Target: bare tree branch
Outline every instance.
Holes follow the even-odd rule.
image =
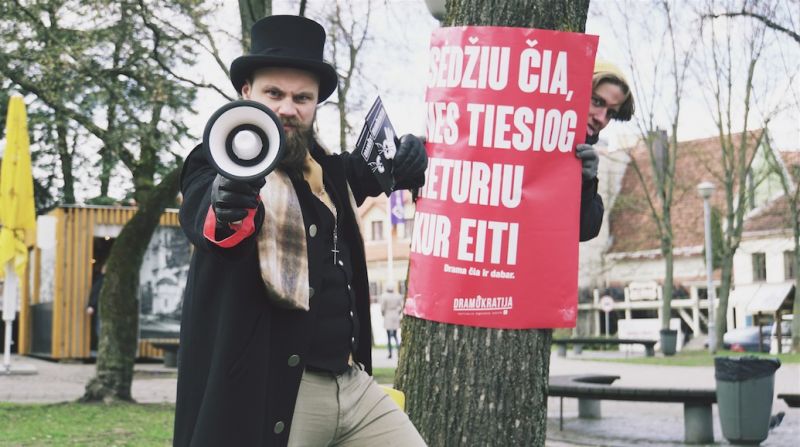
[[[785,34],[800,44],[800,34],[784,27],[765,16],[752,12],[744,10],[737,12],[724,12],[715,14],[711,13],[703,15],[704,18],[709,18],[714,19],[722,17],[750,17],[760,21],[769,28]]]
[[[175,79],[193,86],[197,88],[207,88],[215,91],[228,100],[233,100],[234,98],[227,94],[214,84],[198,82],[188,78],[179,75],[172,70],[168,65],[164,63],[160,55],[159,50],[160,41],[162,37],[162,33],[161,29],[150,21],[150,15],[147,8],[143,0],[139,0],[139,5],[141,9],[140,16],[147,28],[151,30],[153,37],[152,59],[159,65],[159,67]],[[217,55],[218,64],[219,59]]]

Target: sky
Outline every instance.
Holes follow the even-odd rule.
[[[424,135],[427,108],[424,102],[430,35],[440,24],[429,14],[424,0],[373,0],[374,7],[370,27],[372,39],[365,48],[362,61],[367,81],[353,86],[353,94],[362,98],[363,109],[354,111],[350,117],[355,129],[349,140],[351,145],[360,129],[360,122],[375,97],[379,94],[398,133]],[[598,57],[616,63],[629,78],[640,80],[645,92],[655,92],[657,100],[653,109],[656,123],[663,128],[668,127],[674,96],[668,82],[657,82],[648,74],[654,64],[664,60],[664,55],[657,52],[658,43],[665,32],[664,26],[653,19],[654,15],[643,12],[644,6],[654,3],[639,0],[592,0],[585,33],[599,35]],[[788,79],[786,73],[800,73],[800,45],[772,33],[767,36],[768,49],[758,67],[762,85],[769,87],[757,95],[757,102],[773,105],[788,98],[794,100],[793,105],[775,118],[770,127],[777,147],[786,150],[800,150],[800,77]],[[681,141],[717,135],[709,102],[708,88],[687,80],[677,138]],[[172,150],[184,156],[199,142],[208,118],[228,100],[212,90],[199,90],[194,113],[187,115],[186,122],[194,138],[186,140]],[[207,56],[200,55],[195,66],[181,68],[182,74],[196,78],[200,74],[205,82],[211,82],[224,89],[232,97],[235,93],[223,71]],[[610,150],[632,145],[640,134],[637,124],[612,122],[600,135]],[[333,106],[323,104],[318,111],[319,134],[328,148],[338,147],[338,119]],[[676,24],[679,48],[693,50],[700,60],[707,50],[697,43],[700,36],[694,23],[681,17]],[[237,1],[220,0],[220,8],[213,21],[217,29],[236,34],[240,27]],[[215,34],[226,65],[242,53],[238,42],[220,31]],[[112,195],[121,197],[131,186],[128,173],[120,166],[112,180]],[[273,14],[297,14],[297,1],[273,0]],[[99,185],[76,185],[79,201],[98,194]],[[637,23],[624,16],[626,10],[615,5],[628,1],[632,11],[644,20]],[[701,77],[707,68],[697,61],[690,66],[690,78]],[[624,46],[626,30],[635,44],[631,65]],[[333,2],[311,1],[306,15],[313,17],[319,13],[315,8]],[[363,10],[368,0],[341,2]],[[732,57],[741,58],[744,53],[742,42],[735,41],[736,51]],[[736,34],[747,29],[741,20],[733,28]],[[637,117],[647,116],[637,101]],[[96,151],[89,149],[87,156],[91,162]],[[748,129],[756,128],[758,120],[751,120]],[[734,131],[741,130],[741,123],[734,123]]]
[[[409,133],[424,135],[426,109],[424,100],[430,35],[440,24],[430,15],[423,0],[377,0],[378,7],[374,9],[370,27],[374,37],[362,58],[369,83],[363,83],[354,88],[354,93],[364,96],[365,109],[354,112],[354,121],[364,114],[376,95],[380,95],[394,126],[400,134]],[[600,36],[598,57],[615,63],[632,80],[632,72],[626,57],[623,29],[646,36],[633,36],[633,40],[639,43],[635,57],[641,77],[645,77],[653,57],[653,44],[657,41],[655,33],[662,33],[654,23],[645,23],[638,27],[630,23],[624,29],[618,26],[626,21],[616,9],[616,2],[594,0],[586,25],[586,33]],[[710,110],[708,95],[697,94],[705,89],[688,80],[684,96],[678,130],[679,141],[714,136],[716,131]],[[800,120],[796,106],[794,113],[783,113],[771,126],[778,147],[784,149],[800,149]],[[215,109],[228,101],[213,92],[201,92],[197,104],[198,113],[189,120],[193,135],[201,135],[207,119]],[[631,144],[639,134],[639,128],[633,122],[621,123],[612,122],[601,135],[611,150]],[[338,119],[334,113],[334,107],[323,105],[317,113],[321,138],[330,148],[338,145]],[[237,2],[227,0],[218,15],[220,26],[233,31],[239,26]],[[657,121],[663,128],[668,126],[671,107],[670,89],[657,89],[664,97],[654,107]],[[209,79],[233,92],[228,79],[209,61],[203,61],[195,72],[209,73]],[[676,25],[681,46],[688,48],[696,44],[697,32],[687,20]],[[296,2],[274,0],[273,14],[296,14]],[[237,43],[231,42],[223,50],[225,60],[229,62],[242,53]],[[316,12],[312,8],[321,2],[312,1],[307,15],[313,17]],[[694,74],[703,69],[699,62],[690,67]],[[800,60],[800,50],[787,54]],[[365,0],[349,2],[363,8]],[[786,83],[781,80],[772,83],[777,87]],[[795,80],[795,96],[800,88]],[[786,95],[785,90],[773,94]],[[188,152],[191,146],[182,149]],[[695,55],[702,55],[695,49]]]

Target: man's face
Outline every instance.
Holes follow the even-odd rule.
[[[318,96],[319,84],[317,79],[312,73],[302,70],[291,68],[270,67],[258,70],[254,73],[252,85],[248,82],[242,87],[242,98],[256,101],[265,105],[277,114],[282,124],[286,135],[285,150],[279,165],[285,172],[301,174],[306,167],[306,160],[308,153],[308,149],[313,139],[312,125],[314,120]]]
[[[252,85],[248,82],[242,87],[242,98],[256,101],[265,105],[278,115],[283,125],[288,139],[298,132],[309,131],[314,121],[319,89],[319,83],[316,77],[310,72],[298,69],[281,67],[271,67],[258,70],[254,73]]]
[[[596,141],[599,136],[599,132],[607,126],[611,120],[617,116],[621,105],[626,98],[620,86],[608,82],[604,82],[596,87],[592,93],[592,97],[589,110],[589,115],[587,125],[587,141]]]

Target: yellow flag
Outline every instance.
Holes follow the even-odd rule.
[[[27,128],[27,118],[23,98],[17,95],[10,97],[6,125],[6,145],[2,158],[2,169],[0,169],[0,267],[12,260],[17,275],[22,278],[28,257],[27,246],[32,245],[35,238],[36,222],[30,152],[30,146]],[[0,268],[0,276],[4,275],[4,268]]]

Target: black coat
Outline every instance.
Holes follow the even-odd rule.
[[[587,181],[582,181],[581,195],[579,240],[582,242],[590,240],[596,237],[599,233],[602,223],[604,211],[604,205],[601,196],[597,193],[598,185],[598,178]]]
[[[216,174],[198,146],[186,159],[181,178],[181,188],[184,200],[180,212],[181,225],[195,248],[186,285],[182,314],[177,399],[173,442],[175,446],[281,446],[287,443],[298,390],[314,325],[314,312],[281,310],[268,303],[258,264],[256,238],[263,216],[263,208],[256,215],[257,232],[234,247],[223,249],[207,241],[203,235],[203,223],[209,208],[211,184]],[[351,251],[356,308],[360,326],[359,341],[356,358],[371,373],[371,330],[369,306],[369,292],[363,243],[350,202],[345,200],[342,227]],[[358,205],[368,196],[382,193],[368,167],[358,154],[325,155],[317,147],[311,152],[326,174],[335,179],[338,197],[347,198],[349,184]],[[309,278],[313,288],[315,279]]]

